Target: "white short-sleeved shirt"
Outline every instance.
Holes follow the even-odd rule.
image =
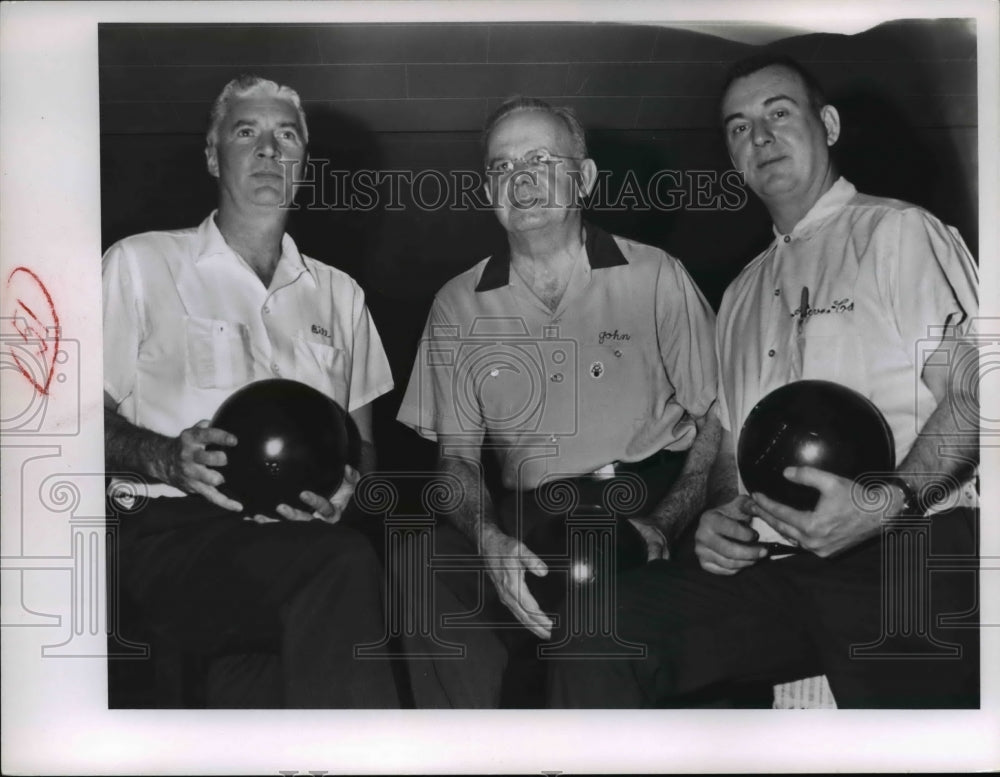
[[[393,388],[390,367],[358,284],[345,273],[300,254],[290,236],[282,237],[281,255],[269,288],[265,288],[256,273],[226,242],[215,223],[214,212],[199,227],[175,231],[150,232],[128,237],[109,248],[103,258],[104,331],[104,389],[118,404],[119,413],[134,424],[173,437],[202,419],[210,419],[223,401],[237,389],[256,380],[281,376],[305,383],[331,397],[352,412]],[[178,495],[182,492],[164,485],[152,486],[150,495]]]
[[[776,240],[747,266],[726,290],[718,315],[717,346],[720,367],[719,410],[723,425],[732,432],[735,445],[745,418],[760,399],[782,385],[800,379],[827,379],[849,386],[872,400],[886,417],[894,435],[897,463],[906,456],[937,403],[920,374],[944,327],[970,327],[978,313],[978,276],[976,266],[959,234],[919,207],[900,201],[860,195],[852,184],[840,177],[787,236],[775,231]],[[755,526],[766,540],[773,536],[770,528],[758,521]]]
[[[431,440],[453,435],[477,448],[489,434],[488,444],[498,449],[505,487],[522,490],[534,488],[544,479],[589,473],[615,461],[638,461],[661,449],[680,451],[690,448],[696,433],[693,417],[704,415],[715,400],[716,382],[712,311],[680,263],[659,249],[610,235],[587,224],[586,247],[589,262],[576,266],[560,305],[553,313],[510,268],[509,253],[497,254],[448,282],[435,297],[398,419]]]

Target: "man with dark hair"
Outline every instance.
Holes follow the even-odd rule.
[[[103,259],[106,466],[109,472],[136,474],[149,482],[146,505],[122,517],[119,556],[121,592],[136,604],[158,640],[203,657],[266,651],[280,656],[280,694],[256,703],[292,707],[398,707],[395,685],[386,661],[354,660],[355,645],[378,642],[382,635],[381,566],[364,536],[339,522],[359,474],[349,465],[337,494],[301,493],[299,504],[277,506],[277,516],[246,516],[241,505],[219,491],[227,448],[239,443],[228,431],[210,427],[207,420],[231,393],[256,380],[283,376],[313,386],[346,408],[361,437],[360,471],[374,467],[370,402],[393,387],[388,363],[359,286],[346,274],[301,254],[284,230],[301,165],[305,162],[307,129],[297,93],[268,80],[245,76],[228,84],[214,104],[205,152],[209,173],[218,180],[218,208],[197,228],[130,236],[109,248]]]
[[[413,688],[418,706],[497,706],[506,655],[529,631],[543,641],[553,637],[553,621],[526,586],[527,579],[555,574],[540,557],[531,533],[572,510],[557,495],[591,505],[618,484],[637,492],[633,523],[646,543],[646,558],[663,558],[673,554],[680,534],[700,511],[706,476],[717,443],[718,421],[709,414],[716,386],[711,310],[679,261],[657,249],[606,233],[582,218],[581,201],[597,178],[595,162],[587,157],[582,127],[572,112],[522,97],[501,106],[486,124],[485,155],[490,201],[507,235],[507,247],[445,284],[433,304],[398,419],[439,444],[439,470],[461,495],[457,506],[436,529],[437,554],[477,559],[487,573],[436,573],[435,623],[446,613],[478,611],[478,619],[467,628],[442,628],[439,638],[467,646],[465,658],[441,660],[414,673]],[[497,455],[503,490],[497,505],[486,489],[480,456]]]
[[[924,210],[904,202],[863,195],[838,174],[828,152],[840,133],[840,117],[834,105],[816,105],[801,65],[761,58],[735,67],[720,104],[729,157],[773,218],[775,241],[728,286],[719,310],[716,339],[720,375],[718,411],[724,432],[695,538],[699,567],[654,563],[622,581],[619,591],[619,635],[649,648],[644,660],[602,659],[555,665],[550,695],[554,706],[643,706],[733,681],[787,682],[825,674],[838,707],[976,707],[978,696],[978,636],[971,620],[952,626],[959,614],[974,612],[975,597],[967,574],[929,574],[925,556],[913,556],[928,538],[905,533],[926,530],[934,553],[975,560],[977,515],[973,474],[978,461],[978,431],[961,420],[979,417],[974,342],[978,309],[976,268],[960,236]],[[881,498],[865,503],[853,481],[810,467],[786,468],[786,479],[820,492],[814,510],[798,510],[743,488],[736,468],[736,436],[754,405],[773,390],[799,379],[825,379],[843,384],[872,399],[893,431],[898,469],[877,481]],[[883,568],[911,570],[911,578],[883,577]],[[601,639],[584,646],[600,653]]]

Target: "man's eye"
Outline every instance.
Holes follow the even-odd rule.
[[[237,137],[248,137],[252,135],[252,129],[244,127],[239,129],[236,133]]]
[[[741,134],[746,131],[747,125],[745,124],[737,124],[731,126],[730,130],[730,134],[734,136]]]
[[[543,165],[549,162],[551,158],[549,152],[542,150],[530,154],[527,159],[528,164],[535,167]]]
[[[778,109],[774,111],[773,116],[776,118],[782,118],[788,115],[788,111],[784,109]]]
[[[512,171],[514,167],[513,161],[508,159],[495,161],[491,167],[492,172],[502,173],[504,174]]]

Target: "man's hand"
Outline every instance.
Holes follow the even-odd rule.
[[[310,491],[304,491],[299,494],[300,500],[313,511],[311,512],[285,504],[278,505],[276,511],[283,519],[291,521],[304,521],[321,520],[330,524],[338,523],[352,496],[361,475],[351,465],[345,465],[343,479],[338,489],[329,499]],[[279,519],[258,514],[247,519],[261,524],[277,522]]]
[[[552,620],[542,610],[528,589],[525,574],[527,572],[544,577],[548,572],[546,564],[521,542],[510,536],[496,530],[483,537],[481,553],[487,565],[488,572],[497,590],[500,600],[528,630],[540,638],[547,639],[551,638]]]
[[[878,534],[881,529],[882,511],[867,510],[858,504],[853,493],[854,481],[811,467],[787,467],[782,474],[792,482],[816,488],[820,493],[820,498],[813,511],[800,511],[784,505],[759,493],[753,494],[754,512],[781,535],[794,544],[823,558],[833,556]]]
[[[751,544],[757,541],[759,534],[748,525],[753,516],[753,501],[745,495],[740,495],[728,503],[709,510],[702,514],[695,537],[696,554],[703,569],[714,574],[731,575],[756,563],[767,555],[767,549]]]
[[[216,468],[227,464],[226,452],[219,450],[207,451],[208,444],[231,447],[238,443],[235,436],[223,430],[211,427],[208,420],[203,420],[186,429],[169,443],[167,460],[162,463],[166,482],[189,494],[199,494],[217,506],[234,511],[242,510],[242,505],[221,493],[217,488],[225,481],[223,476]]]
[[[659,559],[669,560],[670,556],[669,547],[665,536],[661,530],[651,523],[645,522],[641,519],[631,519],[630,517],[629,521],[637,530],[645,541],[647,548],[647,563]]]

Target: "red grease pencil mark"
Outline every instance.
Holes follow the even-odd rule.
[[[38,382],[30,367],[23,362],[16,351],[12,349],[10,353],[16,366],[38,392],[47,396],[55,368],[55,363],[59,350],[60,330],[59,319],[52,298],[41,279],[33,272],[25,267],[17,267],[9,275],[7,281],[8,289],[18,281],[22,285],[16,298],[18,308],[14,314],[14,327],[26,344],[33,347],[44,365],[44,379],[42,383]],[[24,300],[25,297],[37,297],[35,290],[39,291],[47,304],[50,321],[46,322],[35,313]]]

